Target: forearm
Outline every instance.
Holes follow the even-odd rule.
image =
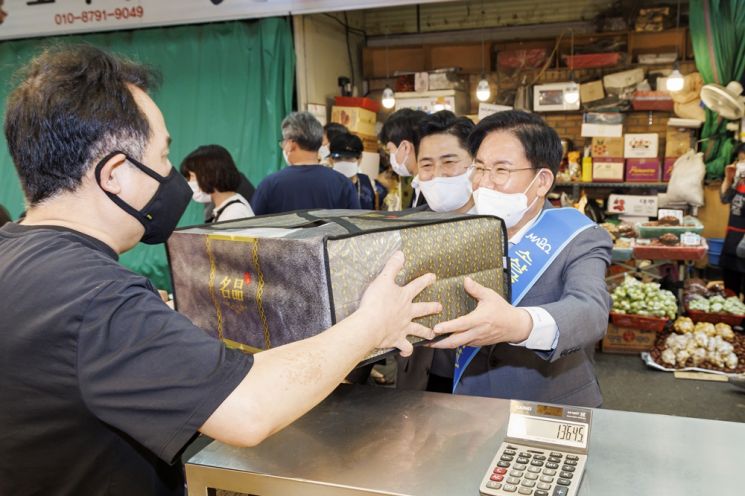
[[[376,338],[370,327],[371,320],[357,313],[316,336],[258,353],[254,357],[254,365],[244,379],[200,431],[225,443],[242,446],[253,446],[286,426],[307,412],[328,395],[343,379],[376,345]]]

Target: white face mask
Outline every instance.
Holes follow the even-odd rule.
[[[745,161],[738,161],[736,165],[736,172],[735,177],[737,178],[741,178],[745,177]]]
[[[470,174],[467,172],[461,175],[450,177],[436,177],[428,181],[418,181],[418,186],[427,201],[427,205],[436,212],[451,212],[456,210],[466,204],[470,198],[472,193],[472,187],[470,179]]]
[[[400,147],[400,144],[394,153],[390,153],[390,163],[393,170],[396,174],[402,177],[407,177],[411,176],[411,173],[406,166],[405,163],[408,157],[408,151],[405,155],[402,162],[398,162],[397,157],[398,152]]]
[[[328,158],[330,154],[330,152],[329,145],[322,145],[319,149],[318,153],[319,157],[320,160],[324,160]]]
[[[523,193],[503,193],[487,188],[478,188],[473,194],[477,214],[482,215],[493,215],[503,219],[508,230],[518,224],[525,214],[534,204],[538,197],[537,197],[529,204],[525,193],[529,190],[540,174],[536,174],[534,178]]]
[[[287,152],[283,149],[282,152],[284,162],[288,165],[292,165],[289,160]]]
[[[333,169],[349,178],[354,177],[359,171],[359,167],[357,162],[351,161],[336,161],[333,165]]]
[[[188,183],[193,193],[192,198],[195,202],[204,204],[212,202],[211,195],[200,190],[197,181],[189,181]]]

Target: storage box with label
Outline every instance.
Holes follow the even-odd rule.
[[[376,135],[376,131],[375,127],[377,120],[377,116],[375,112],[359,107],[348,107],[332,106],[331,121],[346,126],[349,131],[366,135]]]
[[[612,353],[638,353],[652,349],[657,338],[657,332],[649,330],[643,330],[631,328],[618,327],[609,323],[607,332],[602,342],[602,351]]]
[[[608,90],[612,89],[614,90],[618,90],[632,86],[637,84],[644,80],[644,70],[641,68],[634,69],[606,75],[603,78],[604,87]]]
[[[687,128],[681,128],[670,126],[667,127],[666,136],[665,157],[676,158],[685,154],[692,146],[692,130]]]
[[[396,92],[396,99],[395,109],[409,108],[416,110],[421,110],[427,113],[432,113],[441,110],[449,110],[458,115],[463,115],[467,113],[468,109],[468,97],[464,91],[454,90],[443,90],[441,91],[413,92]]]
[[[601,100],[605,97],[605,93],[602,81],[598,80],[596,81],[589,82],[580,85],[580,99],[582,103],[587,103],[599,100]]]
[[[609,213],[623,214],[628,216],[653,217],[657,215],[658,207],[658,200],[657,195],[648,196],[642,195],[633,195],[611,194],[608,199],[607,207]]]
[[[624,156],[624,139],[615,137],[593,137],[592,142],[591,155],[593,159],[598,158],[615,158]]]
[[[592,181],[595,182],[624,182],[624,158],[600,157],[598,158],[593,158]]]
[[[510,300],[509,271],[506,267],[507,239],[503,221],[495,217],[442,214],[427,212],[404,213],[343,210],[319,210],[258,217],[179,229],[169,239],[167,244],[176,308],[206,332],[222,340],[229,346],[253,352],[278,346],[315,335],[352,314],[358,307],[364,291],[396,251],[403,251],[407,259],[396,280],[401,285],[431,271],[437,275],[437,281],[417,296],[416,301],[440,301],[443,306],[443,312],[416,320],[428,327],[469,313],[478,303],[463,290],[464,277],[469,276]]]
[[[428,73],[428,84],[427,91],[454,90],[465,90],[465,80],[455,70],[442,70],[440,71],[432,71]]]
[[[643,158],[635,159],[631,158],[626,160],[626,166],[625,177],[627,182],[660,182],[660,160],[657,158]]]
[[[654,158],[658,157],[658,152],[659,136],[655,133],[624,134],[624,158]]]
[[[673,111],[674,103],[669,92],[665,91],[635,91],[632,98],[632,108],[636,111]]]

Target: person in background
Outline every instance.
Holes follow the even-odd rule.
[[[473,121],[465,117],[457,117],[452,111],[442,110],[426,117],[419,124],[419,143],[417,155],[418,173],[413,183],[418,194],[423,195],[427,205],[432,211],[443,212],[466,213],[474,207],[469,170],[472,164],[472,158],[468,148],[467,138],[474,127]]]
[[[350,133],[343,133],[333,138],[330,144],[330,164],[335,171],[339,172],[352,181],[356,188],[361,208],[367,210],[379,210],[388,191],[382,185],[365,174],[358,172],[363,149],[363,144],[360,138]]]
[[[321,147],[319,149],[319,161],[325,165],[329,165],[329,159],[330,151],[329,147],[330,143],[336,136],[349,133],[348,129],[340,123],[330,122],[323,126],[323,138]]]
[[[475,164],[471,176],[476,214],[499,216],[505,223],[508,238],[512,286],[511,300],[507,301],[494,291],[467,277],[463,289],[478,301],[475,311],[457,319],[435,325],[435,333],[450,335],[430,346],[438,350],[432,372],[442,356],[440,349],[453,349],[443,353],[450,358],[449,377],[455,379],[447,389],[459,394],[496,397],[591,407],[601,406],[602,396],[592,364],[595,344],[606,334],[610,301],[605,276],[611,257],[612,243],[608,234],[575,208],[553,209],[546,200],[561,161],[562,149],[559,137],[538,115],[520,111],[503,111],[481,120],[468,137],[468,145]]]
[[[0,495],[111,496],[181,496],[185,489],[180,455],[198,432],[234,446],[253,446],[293,422],[332,392],[349,372],[375,348],[399,347],[406,354],[412,350],[407,334],[432,339],[432,331],[412,320],[441,311],[440,304],[411,301],[436,279],[428,273],[401,287],[394,280],[405,264],[402,252],[395,253],[363,294],[357,311],[316,336],[251,355],[227,347],[165,304],[147,279],[119,264],[119,256],[140,243],[159,244],[168,239],[193,195],[187,181],[169,162],[170,135],[161,111],[146,92],[158,77],[147,68],[87,45],[66,46],[45,50],[23,69],[5,105],[4,134],[29,207],[25,220],[0,227],[0,426]]]
[[[319,164],[318,153],[323,137],[323,127],[313,115],[307,112],[295,112],[288,115],[281,124],[283,139],[279,142],[287,167],[266,177],[259,185],[254,195],[252,206],[256,215],[262,215],[309,209],[360,209],[356,188],[349,179],[325,166]]]
[[[206,204],[211,203],[215,205],[207,222],[216,222],[232,220],[255,216],[249,203],[237,190],[241,181],[239,172],[229,152],[220,145],[204,145],[193,151],[183,159],[179,170],[188,181],[193,193],[193,201]]]
[[[719,264],[722,269],[725,287],[738,295],[745,293],[745,169],[745,143],[742,143],[734,149],[734,162],[725,168],[725,176],[721,186],[721,201],[726,204],[730,204],[730,210],[726,233]]]
[[[419,203],[414,202],[414,195],[409,201],[408,197],[410,182],[409,178],[417,175],[417,153],[419,142],[419,123],[428,115],[424,112],[405,108],[396,111],[388,117],[383,125],[379,134],[379,140],[385,147],[389,155],[389,159],[392,169],[400,178],[398,195],[401,199],[402,208],[416,207],[423,205],[423,198],[419,196]]]
[[[0,205],[0,226],[12,221],[10,214],[6,208],[2,205]]]

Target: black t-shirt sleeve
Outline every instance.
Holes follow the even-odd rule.
[[[195,326],[184,316],[172,310],[145,284],[113,282],[105,285],[92,299],[82,320],[77,345],[77,364],[80,390],[87,407],[102,421],[124,432],[148,448],[165,461],[172,462],[181,449],[243,379],[253,365],[253,357],[230,349]]]

